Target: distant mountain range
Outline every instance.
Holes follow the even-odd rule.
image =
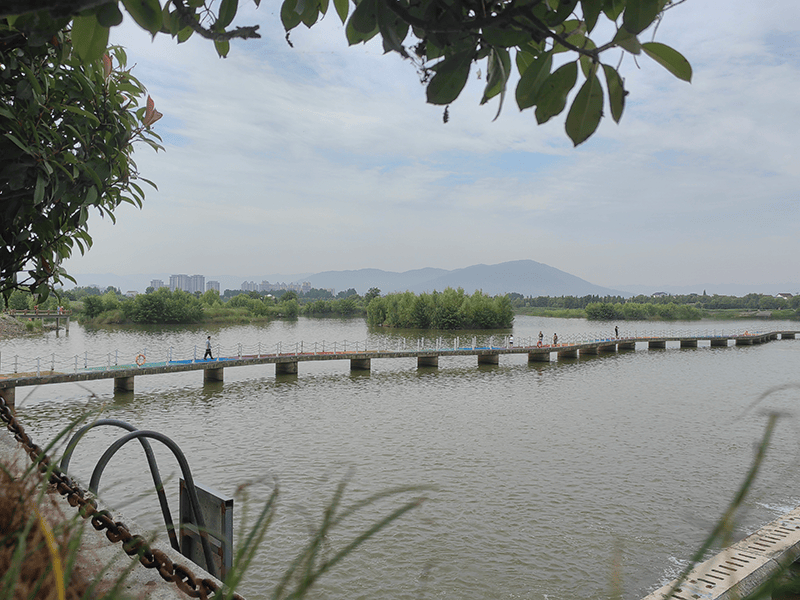
[[[781,292],[800,293],[800,283],[783,283],[771,285],[716,284],[687,286],[672,286],[654,287],[635,285],[620,286],[616,289],[600,286],[560,270],[532,260],[519,260],[492,265],[481,264],[454,270],[427,268],[407,271],[399,273],[377,269],[368,269],[322,272],[314,274],[276,274],[241,276],[221,275],[205,275],[206,281],[215,280],[220,282],[221,289],[240,289],[243,282],[297,283],[310,282],[313,288],[333,289],[337,292],[353,288],[361,295],[376,286],[383,293],[411,291],[416,293],[462,287],[468,293],[480,290],[489,295],[517,292],[526,296],[556,296],[615,295],[630,296],[640,294],[650,295],[656,292],[679,294],[701,293],[735,295],[740,296],[750,293],[775,294]],[[122,276],[111,274],[74,274],[80,286],[96,285],[100,287],[115,286],[123,292],[132,291],[144,292],[154,278],[169,283],[169,273]]]
[[[362,294],[372,287],[378,287],[383,293],[409,291],[417,293],[424,292],[441,291],[448,287],[462,288],[468,293],[480,290],[489,295],[517,292],[526,296],[597,295],[616,295],[624,292],[597,285],[560,270],[532,260],[519,260],[492,265],[481,264],[450,271],[441,269],[429,268],[398,273],[372,269],[324,272],[308,276],[305,280],[310,282],[313,287],[343,290],[353,288]]]

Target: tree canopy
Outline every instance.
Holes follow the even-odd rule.
[[[77,246],[83,253],[92,243],[87,224],[89,210],[93,208],[112,219],[116,208],[123,202],[141,206],[145,194],[136,180],[147,181],[139,176],[132,158],[132,143],[142,141],[158,149],[158,136],[149,129],[160,116],[149,97],[146,106],[138,106],[146,91],[126,68],[124,50],[117,48],[88,64],[73,52],[69,29],[57,31],[47,38],[13,26],[10,18],[0,21],[0,132],[0,228],[0,294],[7,299],[15,288],[26,287],[45,298],[52,286],[70,278],[60,265]]]
[[[607,54],[614,49],[651,58],[679,78],[689,82],[693,73],[689,62],[677,51],[661,42],[640,40],[649,29],[654,33],[665,11],[684,0],[333,0],[333,10],[344,25],[349,44],[364,43],[380,35],[385,52],[397,52],[417,67],[429,103],[447,107],[460,96],[475,66],[485,82],[481,105],[497,97],[497,115],[503,107],[515,67],[518,75],[514,97],[519,110],[533,109],[539,125],[566,110],[569,94],[583,79],[566,115],[566,133],[576,146],[595,132],[607,108],[617,123],[622,117],[628,92],[618,68],[620,53]],[[196,34],[211,39],[222,57],[230,52],[230,39],[259,37],[258,26],[230,27],[239,9],[239,0],[122,0],[123,7],[140,26],[154,35],[167,32],[181,42]],[[46,33],[62,28],[73,14],[73,39],[78,53],[88,61],[100,57],[107,43],[109,27],[120,24],[123,15],[117,0],[9,0],[0,15],[25,13],[20,19]],[[312,28],[331,8],[330,0],[282,0],[280,15],[290,45],[290,32],[301,25]]]

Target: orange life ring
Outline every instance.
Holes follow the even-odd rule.
[[[145,355],[140,353],[141,354],[138,354],[135,360],[137,366],[141,366],[146,363],[146,359]]]

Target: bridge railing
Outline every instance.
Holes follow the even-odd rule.
[[[374,336],[361,340],[284,341],[267,343],[223,345],[215,344],[211,348],[215,359],[229,360],[239,358],[317,354],[347,354],[369,352],[413,352],[430,351],[441,352],[486,349],[504,349],[513,346],[509,335],[456,335],[452,335],[413,338],[380,336]],[[146,347],[134,352],[117,350],[104,353],[89,352],[68,356],[59,356],[54,353],[35,357],[27,357],[0,353],[0,373],[13,374],[27,373],[38,375],[49,372],[72,373],[104,369],[109,370],[142,366],[168,365],[172,363],[201,361],[205,352],[204,344],[191,347],[161,349],[149,352]],[[557,345],[553,344],[552,333],[544,336],[542,348],[554,348],[589,343],[616,343],[622,341],[645,341],[655,338],[727,338],[762,335],[767,332],[740,329],[708,329],[697,331],[679,330],[659,331],[651,330],[624,332],[617,338],[610,336],[606,330],[559,336]],[[534,348],[538,346],[538,336],[514,338],[513,348]]]

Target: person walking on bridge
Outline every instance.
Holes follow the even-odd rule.
[[[210,334],[207,338],[206,344],[206,348],[203,359],[209,358],[212,360],[214,360],[212,353],[211,344],[211,339]]]

